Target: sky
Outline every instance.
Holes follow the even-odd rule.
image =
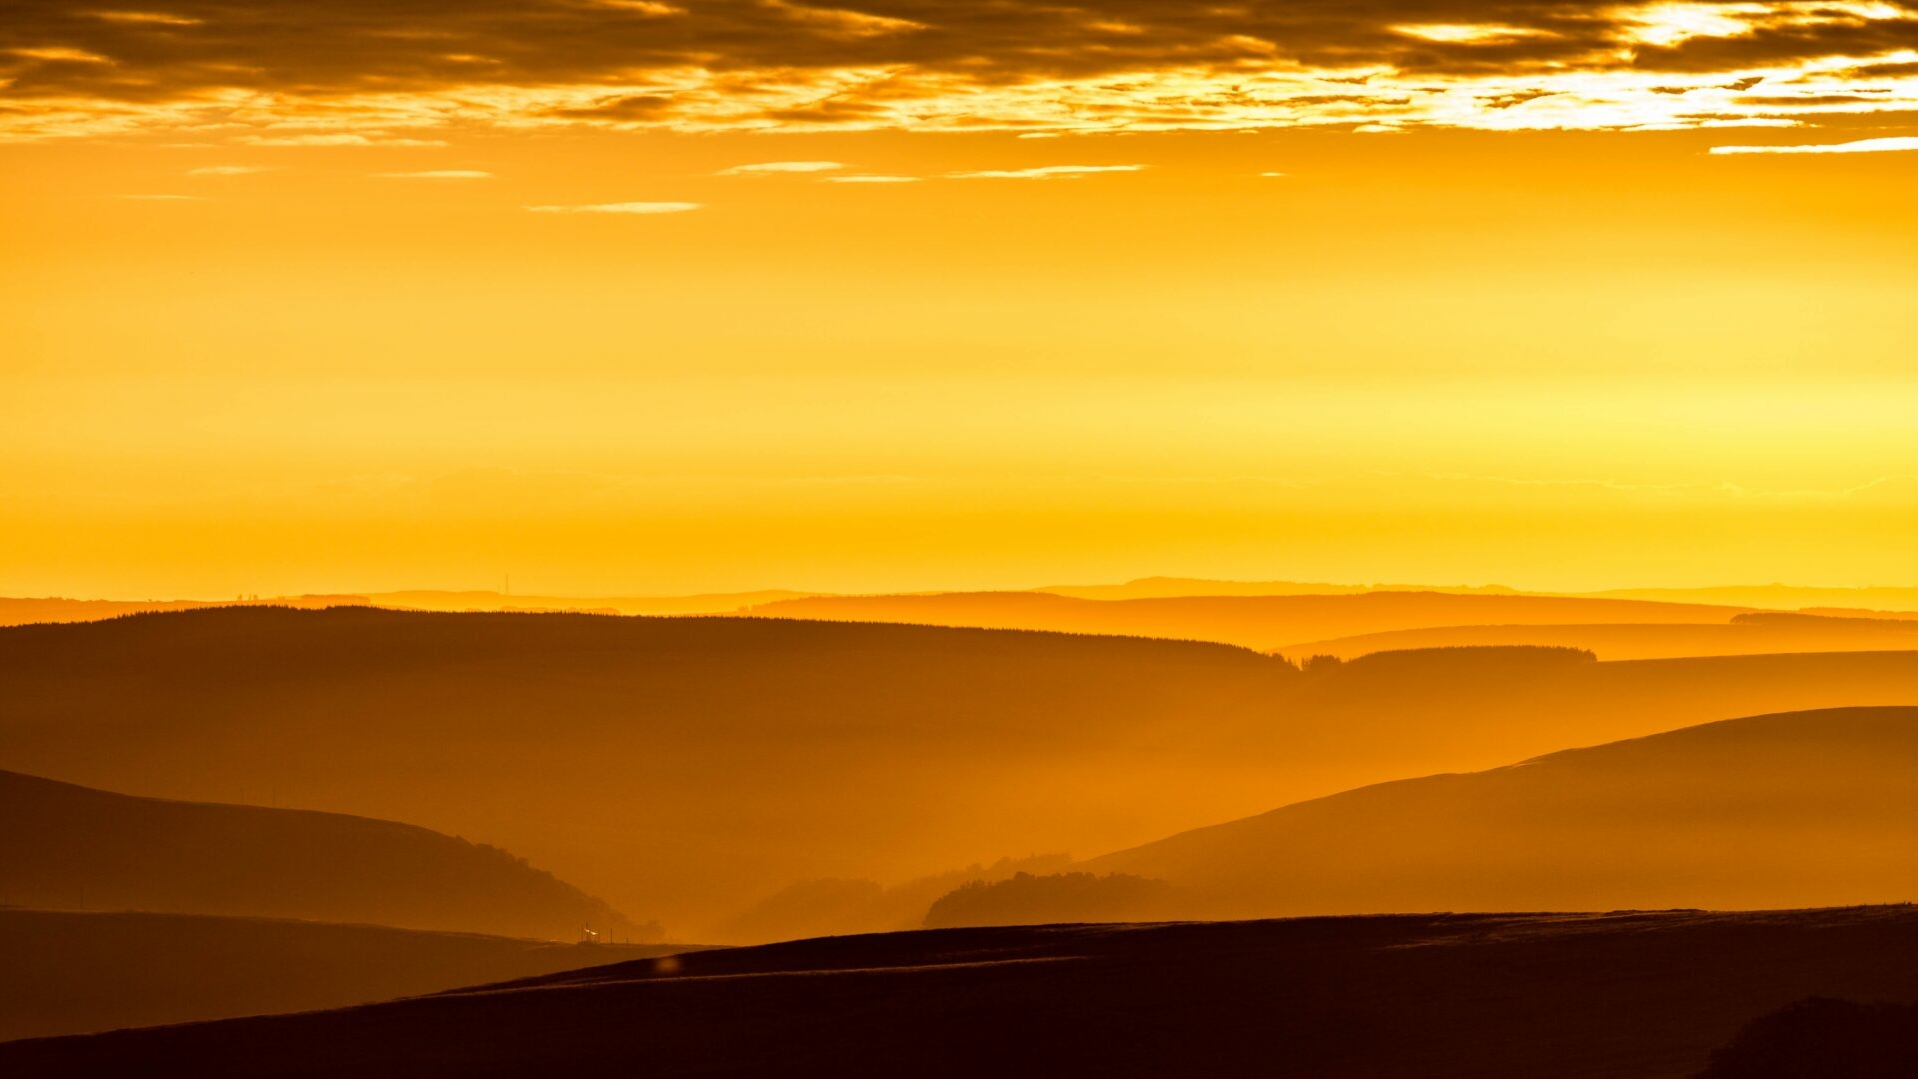
[[[1587,587],[1762,582],[1912,584],[1918,462],[1918,3],[1164,2],[629,0],[172,2],[136,7],[0,0],[0,594],[153,598],[443,587],[591,595],[786,587],[852,591],[1029,586],[1157,575]]]

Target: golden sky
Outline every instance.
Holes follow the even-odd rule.
[[[886,0],[842,8],[787,0],[203,3],[134,8],[0,2],[0,594],[167,596],[496,585],[553,593],[1020,586],[1154,574],[1499,583],[1561,588],[1778,579],[1827,584],[1905,583],[1918,511],[1918,3],[1468,4],[1443,0],[1219,4]]]

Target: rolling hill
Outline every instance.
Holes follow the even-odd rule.
[[[0,765],[180,798],[267,801],[401,820],[499,843],[688,937],[798,880],[831,876],[903,881],[1014,853],[1084,850],[1218,819],[1268,785],[1230,732],[1269,725],[1276,692],[1300,676],[1285,662],[1226,646],[1056,635],[718,618],[661,619],[531,614],[434,614],[346,608],[311,612],[249,607],[0,630]],[[1165,787],[1212,775],[1219,797],[1145,809]]]
[[[322,812],[137,798],[10,772],[0,772],[0,900],[12,905],[64,910],[120,910],[275,917],[476,932],[573,941],[587,923],[626,937],[643,932],[601,902],[500,849],[398,823]]]
[[[1391,631],[1477,625],[1642,624],[1707,624],[1728,622],[1747,608],[1632,600],[1479,593],[1373,591],[1352,594],[1211,596],[1095,599],[1048,593],[958,593],[929,595],[809,597],[751,606],[746,613],[766,617],[1040,630],[1214,641],[1270,652],[1303,642]]]
[[[1277,651],[1295,661],[1321,654],[1348,659],[1378,652],[1455,647],[1567,647],[1591,651],[1604,661],[1702,656],[1898,650],[1918,648],[1918,619],[1817,616],[1803,613],[1759,612],[1737,615],[1725,624],[1627,624],[1458,626],[1390,631],[1290,645]]]
[[[1221,917],[1401,911],[1592,910],[1686,906],[1728,909],[1894,902],[1918,899],[1918,785],[1918,707],[1810,711],[1730,720],[1584,749],[1560,752],[1500,769],[1379,784],[1176,836],[1086,862],[1089,872],[1132,874],[1169,881],[1188,895],[1178,914]]]
[[[479,935],[281,920],[153,913],[83,913],[0,909],[0,1041],[261,1014],[331,1008],[683,951],[682,946],[557,944]]]
[[[0,1044],[0,1072],[46,1078],[189,1072],[199,1079],[380,1079],[417,1076],[836,1075],[1272,1076],[1335,1079],[1414,1075],[1434,1079],[1680,1079],[1694,1074],[1750,1020],[1810,994],[1906,1000],[1918,997],[1918,909],[1900,907],[1775,913],[1363,917],[1244,923],[949,930],[816,940],[608,966],[511,984],[350,1009]]]
[[[1918,701],[1918,652],[1769,656],[1602,663],[1575,652],[1481,649],[1379,654],[1304,675],[1282,661],[1222,645],[1037,633],[733,618],[653,618],[233,608],[71,625],[0,628],[0,766],[179,799],[268,802],[404,821],[501,844],[684,939],[702,939],[797,882],[827,878],[895,885],[1031,852],[1099,853],[1384,779],[1488,767],[1557,750],[1758,712]],[[869,927],[797,919],[810,933]]]

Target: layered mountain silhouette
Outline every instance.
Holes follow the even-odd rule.
[[[331,1008],[683,951],[684,946],[551,943],[478,935],[285,920],[151,913],[84,913],[0,909],[0,1041],[259,1014]]]
[[[257,916],[480,932],[573,942],[589,924],[617,937],[658,932],[634,926],[605,904],[502,850],[393,821],[300,810],[171,801],[122,795],[10,772],[0,772],[0,901],[15,906],[63,910],[138,911]]]
[[[1637,624],[1460,626],[1399,630],[1290,645],[1277,651],[1297,661],[1324,654],[1348,659],[1377,652],[1450,647],[1567,647],[1586,650],[1605,660],[1665,658],[1700,656],[1918,649],[1918,620],[1779,612],[1752,612],[1735,615],[1729,622],[1713,624]]]
[[[1682,913],[1537,916],[1396,916],[1148,926],[967,929],[824,939],[626,963],[514,983],[351,1009],[0,1044],[0,1074],[52,1077],[189,1073],[201,1079],[379,1079],[428,1075],[915,1075],[1277,1076],[1324,1079],[1408,1076],[1484,1079],[1681,1079],[1695,1073],[1751,1019],[1818,992],[1867,1000],[1918,998],[1918,909],[1906,907],[1751,914]]]
[[[1386,779],[1470,769],[1737,715],[1832,706],[1905,703],[1918,697],[1918,653],[1794,655],[1603,663],[1575,651],[1475,649],[1380,654],[1302,674],[1286,661],[1216,644],[1021,632],[735,618],[653,618],[236,608],[0,630],[0,763],[19,770],[187,800],[270,801],[407,822],[497,843],[693,940],[798,882],[836,877],[892,885],[1036,850],[1087,855]],[[808,922],[817,933],[874,926]]]
[[[819,596],[755,605],[748,613],[766,617],[1040,630],[1214,641],[1271,652],[1304,642],[1391,631],[1472,625],[1659,624],[1725,623],[1748,608],[1635,600],[1480,593],[1369,591],[1355,594],[1206,596],[1094,599],[1049,593],[1018,592],[880,596]]]
[[[1380,784],[1181,835],[1086,862],[1089,872],[1131,874],[1169,881],[1188,895],[1157,913],[1233,917],[1332,912],[1546,910],[1688,907],[1734,909],[1904,901],[1918,897],[1918,801],[1918,707],[1810,711],[1730,720],[1592,748],[1560,752],[1501,769]]]
[[[655,619],[535,614],[433,614],[345,608],[314,612],[246,607],[0,630],[0,761],[18,769],[190,799],[281,801],[485,837],[688,937],[797,881],[831,876],[900,882],[1015,853],[1100,849],[1251,810],[1265,782],[1245,760],[1234,731],[1270,726],[1276,693],[1301,676],[1284,661],[1225,646],[1058,635],[720,618]],[[1141,809],[1163,790],[1210,775],[1219,800]]]
[[[988,884],[1036,874],[1050,875],[1066,867],[1072,859],[1064,855],[1047,855],[1016,859],[1004,858],[990,865],[979,865],[919,878],[887,887],[868,879],[828,878],[795,882],[717,924],[714,930],[721,939],[755,943],[839,934],[884,932],[918,928],[927,922],[927,908],[949,892],[970,884]],[[961,924],[991,924],[971,919]]]
[[[0,597],[0,626],[93,621],[140,613],[158,613],[240,606],[266,606],[317,609],[338,606],[374,606],[391,609],[454,612],[484,611],[557,612],[645,615],[731,614],[742,607],[810,596],[816,593],[782,590],[658,597],[573,597],[513,594],[494,591],[404,590],[358,594],[301,595],[227,601],[177,600],[109,600]]]
[[[975,880],[937,899],[924,916],[924,925],[929,928],[1086,922],[1126,922],[1156,919],[1181,906],[1180,899],[1165,881],[1118,873],[1099,875],[1080,871],[1037,875],[1021,872],[1003,880]]]

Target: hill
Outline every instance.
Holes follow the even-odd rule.
[[[1702,656],[1899,650],[1918,648],[1918,619],[1817,616],[1803,613],[1757,612],[1737,615],[1727,623],[1646,625],[1640,624],[1463,626],[1398,630],[1296,644],[1279,649],[1279,653],[1298,661],[1314,655],[1332,655],[1348,659],[1377,652],[1448,647],[1568,647],[1592,651],[1602,660],[1621,660]]]
[[[331,1008],[683,951],[682,946],[556,944],[478,935],[280,920],[149,913],[76,913],[0,909],[0,1041],[239,1016]]]
[[[1517,594],[1516,590],[1497,585],[1477,586],[1443,586],[1380,584],[1347,584],[1283,581],[1245,581],[1173,577],[1146,577],[1119,584],[1063,585],[1038,588],[1031,591],[1085,599],[1106,600],[1121,599],[1220,596],[1268,596],[1341,595],[1377,591],[1406,592],[1434,592],[1468,594]]]
[[[1380,784],[1191,832],[1089,861],[1085,870],[1161,878],[1194,895],[1184,913],[1220,916],[1423,910],[1583,910],[1660,907],[1754,908],[1901,901],[1918,897],[1918,864],[1906,855],[1918,842],[1918,707],[1806,711],[1725,721],[1587,749],[1560,752],[1504,768]]]
[[[1480,593],[1371,591],[1353,594],[1212,596],[1093,599],[1047,593],[959,593],[928,595],[811,597],[752,606],[747,613],[763,617],[1025,629],[1213,641],[1273,652],[1297,643],[1389,631],[1472,625],[1502,625],[1727,623],[1747,608],[1633,600]]]
[[[641,932],[604,904],[502,850],[392,821],[299,810],[170,801],[121,795],[0,770],[0,898],[13,905],[71,910],[128,910],[273,917],[471,931],[572,941],[587,923],[627,936]]]
[[[1438,1079],[1679,1079],[1693,1074],[1749,1020],[1816,992],[1874,1000],[1918,998],[1918,910],[1893,908],[1753,914],[1651,913],[1596,915],[1415,916],[1147,926],[968,929],[829,939],[681,956],[674,964],[628,963],[500,986],[350,1009],[0,1045],[0,1073],[50,1077],[186,1072],[205,1079],[674,1075],[911,1075],[1291,1076],[1327,1079],[1413,1075]]]
[[[917,627],[828,625],[782,620],[415,613],[343,608],[310,612],[251,607],[0,630],[0,765],[185,798],[269,801],[400,820],[497,842],[686,937],[801,879],[839,877],[902,881],[1029,850],[1099,850],[1250,809],[1267,782],[1222,734],[1270,724],[1275,693],[1300,676],[1286,662],[1219,645]],[[1162,790],[1212,775],[1215,795],[1153,809]]]
[[[1488,767],[1556,750],[1757,712],[1918,701],[1918,653],[1801,655],[1598,663],[1576,653],[1492,649],[1379,654],[1304,675],[1282,661],[1222,645],[1018,632],[731,618],[647,618],[239,608],[0,630],[0,766],[174,798],[288,804],[411,822],[500,844],[686,939],[735,940],[712,932],[796,882],[835,878],[895,885],[1031,852],[1099,853],[1384,779]],[[845,922],[768,918],[758,924],[827,933],[882,925],[849,914]]]
[[[175,600],[84,600],[61,598],[0,598],[0,626],[95,621],[142,613],[161,613],[238,606],[261,606],[318,609],[339,606],[374,606],[388,609],[457,612],[479,611],[566,612],[636,615],[730,614],[746,606],[811,596],[815,593],[780,590],[660,597],[580,597],[508,594],[497,591],[405,590],[363,594],[286,596],[225,601]]]

